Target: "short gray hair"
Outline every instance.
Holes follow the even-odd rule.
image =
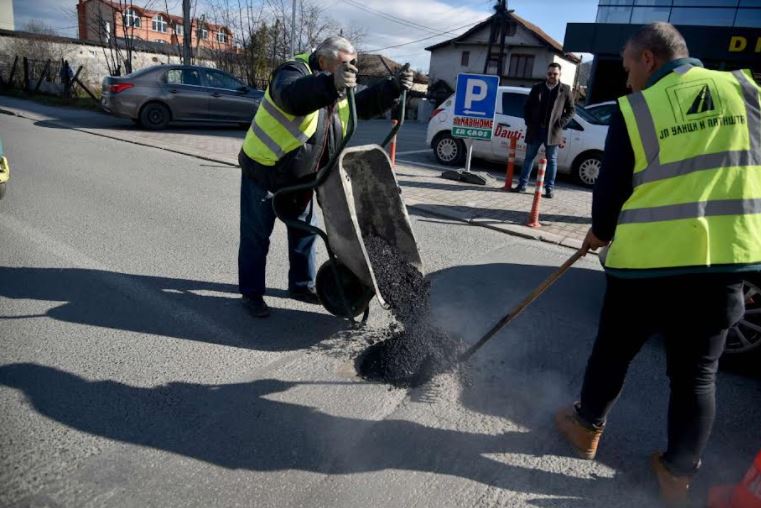
[[[356,51],[352,44],[346,39],[340,36],[330,36],[321,43],[318,46],[315,51],[318,57],[321,56],[327,57],[333,60],[337,59],[340,53],[356,54]]]
[[[656,22],[644,26],[637,31],[627,42],[627,46],[640,52],[646,50],[650,50],[658,59],[669,61],[676,59],[689,57],[689,51],[684,38],[681,34],[672,24],[665,22]]]

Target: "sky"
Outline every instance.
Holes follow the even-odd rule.
[[[493,13],[494,0],[311,0],[324,9],[325,13],[345,26],[364,28],[366,35],[361,44],[361,49],[385,55],[400,63],[409,62],[413,68],[427,72],[430,53],[423,48],[457,36]],[[514,9],[517,14],[539,26],[562,44],[567,22],[595,22],[598,0],[508,0],[508,9]],[[76,25],[76,0],[13,0],[16,30],[22,29],[27,22],[34,20],[53,27],[61,35],[75,37],[77,32]],[[181,14],[181,0],[167,0],[172,14]],[[148,2],[164,4],[155,0],[134,0],[134,4],[141,6]],[[193,0],[199,2],[199,13],[205,0]],[[280,0],[289,6],[291,0]],[[584,55],[585,62],[589,59],[590,55]]]

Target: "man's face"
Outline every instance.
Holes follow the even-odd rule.
[[[321,70],[331,73],[335,73],[342,64],[356,59],[357,55],[354,53],[339,52],[338,59],[331,59],[324,57],[320,57],[319,60]]]
[[[637,92],[645,88],[647,82],[660,65],[658,63],[650,50],[644,50],[640,51],[627,45],[623,54],[623,66],[628,76],[627,85],[632,91]]]
[[[555,67],[549,67],[547,71],[547,83],[552,86],[556,85],[558,83],[561,73],[559,68]]]

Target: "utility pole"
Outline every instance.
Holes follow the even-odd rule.
[[[191,0],[183,0],[183,65],[191,65],[191,38],[192,30],[190,13],[191,9]]]
[[[296,49],[295,37],[296,31],[296,8],[297,0],[293,0],[292,5],[291,31],[290,50],[290,55],[291,57],[295,55]]]
[[[496,11],[492,18],[489,42],[483,74],[488,74],[490,66],[496,67],[496,75],[500,77],[500,83],[504,74],[505,40],[506,37],[513,34],[515,30],[515,22],[511,20],[506,0],[498,0],[494,9]]]

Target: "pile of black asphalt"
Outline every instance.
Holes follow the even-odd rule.
[[[401,254],[380,237],[368,235],[364,240],[380,292],[398,323],[392,324],[380,334],[380,340],[372,344],[357,358],[356,367],[359,375],[368,380],[384,382],[399,387],[415,387],[423,384],[439,373],[449,370],[456,364],[458,356],[463,349],[461,340],[450,336],[433,324],[429,304],[431,284],[416,267],[405,261]]]

